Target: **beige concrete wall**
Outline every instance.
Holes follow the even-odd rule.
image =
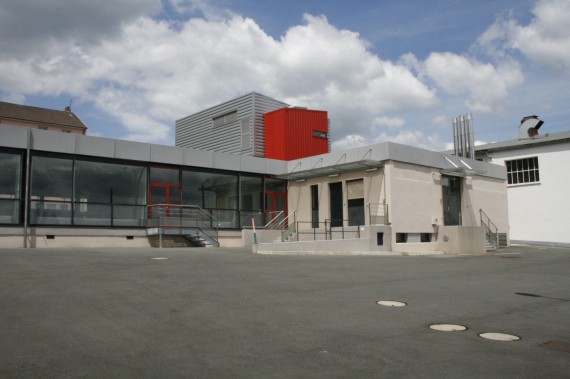
[[[442,189],[439,176],[434,174],[436,170],[427,167],[392,161],[386,164],[389,212],[393,233],[434,233],[433,223],[443,225]]]
[[[462,200],[462,224],[465,226],[473,226],[480,225],[480,208],[484,211],[498,228],[500,233],[509,233],[508,205],[507,186],[504,180],[495,179],[477,176],[463,179]]]
[[[485,232],[483,228],[478,226],[441,226],[439,230],[437,241],[437,246],[438,250],[442,251],[446,254],[486,254],[486,243],[484,234]]]
[[[368,172],[364,170],[347,173],[343,173],[334,177],[327,176],[308,179],[303,182],[290,181],[288,189],[288,203],[289,213],[297,209],[297,220],[303,222],[299,225],[299,229],[305,229],[310,228],[311,214],[311,196],[310,187],[318,184],[319,204],[319,220],[321,223],[330,218],[330,210],[329,183],[343,182],[343,209],[344,219],[348,220],[348,206],[346,186],[346,181],[358,179],[363,179],[364,193],[364,201],[365,205],[369,203],[379,203],[384,202],[385,197],[384,190],[384,177],[383,168],[377,170]],[[365,216],[366,224],[369,224],[368,213],[368,209],[365,209]]]
[[[28,237],[28,247],[37,248],[70,248],[77,247],[96,248],[107,247],[111,248],[120,247],[152,247],[144,229],[77,229],[55,228],[29,228]],[[24,248],[24,237],[23,228],[0,228],[0,248]],[[221,247],[243,247],[241,231],[220,231],[218,236],[219,242]],[[127,236],[132,236],[132,239],[127,239]]]

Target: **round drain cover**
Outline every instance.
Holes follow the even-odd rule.
[[[520,340],[520,337],[519,337],[515,335],[500,333],[479,333],[481,334],[477,334],[482,338],[499,341],[515,341]]]
[[[403,307],[407,305],[406,303],[397,301],[390,301],[381,300],[377,301],[377,304],[384,306],[393,307]]]
[[[169,258],[163,257],[154,257],[149,259],[156,260],[166,260]]]
[[[462,325],[452,324],[435,324],[428,326],[433,330],[447,332],[463,331],[467,330],[467,327]]]

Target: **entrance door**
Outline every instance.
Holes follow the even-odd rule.
[[[150,183],[149,200],[149,204],[152,205],[164,204],[167,205],[180,205],[180,185],[169,184],[155,183]]]
[[[443,205],[444,221],[444,225],[461,225],[461,177],[442,176]]]
[[[150,210],[157,208],[151,206],[164,205],[161,209],[164,209],[159,213],[169,216],[171,208],[178,208],[181,203],[181,187],[179,177],[179,170],[177,169],[162,167],[151,167],[150,170],[149,197],[149,202]]]
[[[334,183],[329,183],[330,203],[330,207],[331,227],[337,227],[343,225],[343,203],[342,182],[336,182]]]
[[[270,221],[277,216],[278,213],[282,211],[281,217],[284,218],[287,216],[287,194],[282,192],[265,192],[265,210],[268,219],[265,220],[266,223]],[[277,222],[282,221],[280,220],[276,220]]]

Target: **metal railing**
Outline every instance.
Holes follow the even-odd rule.
[[[269,212],[262,212],[263,220],[268,220],[265,225],[258,225],[256,220],[256,228],[259,229],[275,230],[281,228],[281,224],[285,218],[284,211],[271,211]],[[247,229],[252,229],[252,225],[243,225],[242,228]]]
[[[299,241],[299,235],[312,235],[314,240],[323,240],[319,236],[324,236],[324,240],[332,240],[336,237],[340,237],[340,239],[351,238],[360,238],[360,233],[361,225],[356,225],[345,227],[344,224],[349,220],[332,220],[328,219],[323,222],[303,221],[297,221],[296,233],[297,241]],[[311,225],[307,229],[303,228],[303,225]],[[337,224],[340,226],[332,226]]]
[[[151,234],[177,234],[184,235],[185,229],[198,228],[212,238],[217,241],[219,224],[218,220],[203,209],[194,205],[182,205],[160,204],[147,206],[147,230],[156,229],[156,233]]]
[[[487,240],[498,252],[499,249],[499,237],[498,228],[491,220],[485,212],[480,208],[480,216],[481,224],[484,228]]]
[[[368,207],[369,223],[371,225],[390,225],[389,215],[388,204],[384,203],[368,203],[367,206]]]
[[[296,215],[298,211],[294,210],[281,220],[277,224],[277,229],[281,229],[281,241],[284,242],[292,235],[297,232],[297,224]]]

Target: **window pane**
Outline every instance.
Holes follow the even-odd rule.
[[[30,201],[30,224],[45,225],[71,225],[71,203],[51,201]]]
[[[508,184],[512,184],[512,174],[510,173],[507,175],[508,179]]]
[[[20,224],[20,200],[14,200],[0,199],[0,224]]]
[[[0,152],[0,199],[20,199],[21,173],[21,169],[22,155],[18,153],[6,153]]]
[[[237,209],[238,177],[234,174],[194,171],[182,171],[182,196],[184,205],[196,205],[204,208]]]
[[[265,190],[268,192],[280,192],[285,193],[286,191],[286,186],[287,182],[283,180],[270,178],[265,178]]]
[[[74,225],[86,225],[109,226],[111,225],[111,205],[107,204],[97,204],[75,203],[74,208],[74,219],[73,221]]]
[[[113,226],[138,226],[140,227],[145,226],[145,219],[146,214],[145,212],[146,206],[113,205]]]
[[[32,156],[31,188],[30,195],[32,199],[36,200],[57,201],[71,201],[72,193],[72,171],[73,163],[72,159],[39,156]]]
[[[100,203],[128,204],[135,204],[142,205],[146,204],[146,168],[143,166],[77,160],[75,166],[75,202]]]
[[[512,162],[510,161],[506,161],[505,164],[506,162],[506,166],[507,172],[512,172]]]
[[[241,193],[240,204],[240,209],[245,210],[260,210],[264,208],[261,203],[262,199],[263,190],[262,181],[261,177],[248,176],[242,175],[240,178]]]
[[[179,184],[179,169],[174,169],[158,167],[150,167],[150,182],[154,183],[171,184]]]

